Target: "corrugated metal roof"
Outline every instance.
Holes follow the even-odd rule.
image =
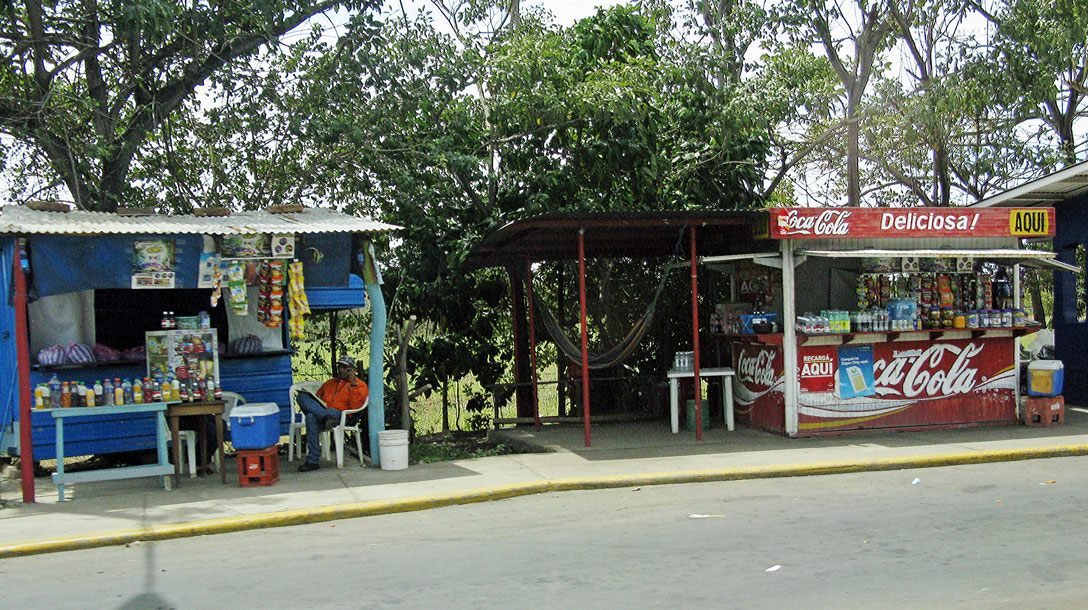
[[[972,204],[972,207],[1036,207],[1040,206],[1047,207],[1088,192],[1088,162],[1081,162]]]
[[[174,215],[128,216],[111,213],[82,211],[58,212],[37,211],[23,206],[0,206],[0,233],[15,234],[192,234],[215,235],[263,233],[280,233],[284,234],[348,232],[357,233],[378,233],[396,230],[401,227],[341,213],[333,210],[314,208],[298,213],[272,213],[265,211],[233,212],[230,216],[208,217],[189,215]]]

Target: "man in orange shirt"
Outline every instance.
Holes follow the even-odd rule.
[[[307,435],[307,453],[305,462],[297,468],[301,473],[319,469],[320,447],[320,431],[339,425],[342,411],[358,409],[368,400],[368,386],[356,376],[356,363],[353,357],[345,355],[338,360],[336,377],[325,382],[318,391],[316,397],[306,392],[300,392],[296,398],[300,410],[305,416]]]

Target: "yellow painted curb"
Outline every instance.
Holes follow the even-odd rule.
[[[981,452],[948,453],[859,460],[849,460],[643,474],[545,480],[480,488],[461,491],[222,518],[85,535],[35,540],[0,546],[0,559],[48,553],[204,535],[220,534],[257,529],[317,523],[352,518],[425,510],[434,508],[503,499],[549,492],[768,478],[805,476],[932,467],[1088,455],[1088,444],[1080,444]]]

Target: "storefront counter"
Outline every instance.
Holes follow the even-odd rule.
[[[798,431],[792,436],[810,436],[864,429],[895,429],[972,426],[1016,423],[1016,337],[1025,333],[1026,329],[979,329],[971,330],[912,331],[811,335],[798,335],[797,361],[798,379]],[[736,374],[733,381],[737,418],[759,428],[786,434],[782,336],[751,336],[731,341]]]

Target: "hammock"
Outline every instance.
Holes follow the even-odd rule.
[[[618,344],[600,354],[588,354],[588,368],[597,370],[616,366],[630,356],[638,345],[650,326],[659,297],[663,292],[668,274],[678,257],[674,256],[667,264],[653,298],[642,315],[637,319],[634,325]],[[569,359],[576,364],[581,364],[582,360],[581,347],[569,338],[548,307],[534,299],[534,302],[539,304],[540,317],[558,349]]]

